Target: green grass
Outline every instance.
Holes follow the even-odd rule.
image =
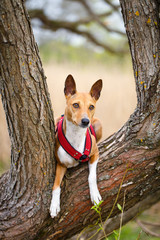
[[[139,240],[159,240],[159,238],[153,237],[150,236],[143,232],[139,226],[135,223],[133,222],[129,222],[129,223],[122,227],[122,231],[120,236],[120,240],[137,240],[139,236]],[[114,233],[108,237],[108,240],[115,240],[116,238],[115,239],[115,235]],[[118,233],[118,230],[117,231]]]
[[[6,161],[1,161],[1,158],[0,160],[0,176],[6,171],[10,168],[9,167],[10,161],[6,159]]]
[[[45,63],[54,62],[52,61],[59,63],[65,63],[69,62],[69,63],[85,65],[89,63],[97,63],[97,62],[105,66],[110,65],[116,64],[125,65],[129,58],[130,58],[129,54],[124,55],[120,55],[112,54],[105,52],[95,52],[91,49],[82,46],[78,47],[73,46],[69,44],[65,44],[62,42],[51,41],[49,42],[39,46],[41,59]]]

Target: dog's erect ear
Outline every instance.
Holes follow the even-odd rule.
[[[76,86],[75,81],[72,75],[68,75],[65,82],[64,92],[65,96],[72,95],[74,95],[76,92]]]
[[[97,81],[93,84],[93,85],[90,91],[90,95],[97,101],[99,99],[102,88],[102,80],[101,79]]]

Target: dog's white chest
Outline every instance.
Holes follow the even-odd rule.
[[[76,126],[71,122],[67,120],[66,121],[66,137],[67,139],[74,148],[81,153],[83,153],[85,144],[86,134],[86,129],[78,126]],[[62,164],[63,164],[68,168],[77,166],[80,163],[77,161],[72,157],[60,146],[57,153],[58,153],[58,156]]]
[[[63,164],[68,168],[74,167],[78,165],[80,163],[73,158],[60,146],[58,150],[58,156],[59,158],[61,163]]]

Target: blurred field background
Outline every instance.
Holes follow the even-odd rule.
[[[118,59],[115,57],[108,57],[104,58],[103,54],[94,54],[89,50],[82,48],[73,48],[67,46],[63,46],[63,52],[65,49],[65,58],[64,56],[60,58],[62,46],[51,42],[52,43],[40,46],[40,51],[46,76],[55,117],[56,117],[64,113],[65,105],[65,99],[63,90],[64,88],[64,82],[68,74],[72,74],[76,81],[78,91],[84,91],[89,92],[92,85],[96,80],[101,79],[103,80],[103,88],[101,96],[97,103],[96,112],[96,116],[102,121],[103,129],[103,139],[107,137],[119,129],[125,122],[136,106],[136,96],[135,85],[133,77],[131,62],[129,56],[123,59]],[[10,148],[10,142],[8,136],[7,128],[3,108],[1,102],[0,104],[0,161],[0,171],[2,172],[9,168]],[[54,54],[54,50],[56,47],[56,54]],[[84,54],[84,62],[82,57]],[[58,55],[59,59],[56,59]]]
[[[36,40],[38,43],[41,57],[48,85],[54,113],[54,118],[64,113],[65,105],[65,99],[63,91],[64,87],[64,82],[68,74],[72,74],[76,82],[78,91],[89,91],[93,83],[99,79],[103,79],[103,87],[101,97],[97,103],[96,112],[96,116],[101,120],[103,127],[103,140],[118,130],[128,119],[133,112],[136,106],[136,93],[131,60],[126,38],[118,0],[106,1],[111,3],[110,7],[103,1],[99,0],[80,1],[54,0],[54,5],[52,0],[26,0],[27,8],[31,10],[30,15],[33,19],[32,24]],[[10,167],[10,144],[4,111],[0,100],[0,175]],[[148,235],[141,230],[133,220],[123,227],[120,240],[157,240],[160,238],[155,238]],[[103,24],[98,25],[93,17],[89,23],[88,18],[88,10],[81,6],[80,2],[92,2],[94,13],[103,15],[104,11],[112,13],[105,18],[101,18]],[[142,214],[140,218],[142,220],[153,222],[159,221],[159,215],[160,211],[159,204],[157,204]],[[88,20],[87,25],[80,24],[75,30],[74,27],[70,33],[65,28],[56,29],[57,20],[62,24],[67,22],[68,25],[73,22],[78,20]],[[45,23],[37,21],[37,14],[33,9],[38,7],[40,10],[44,10],[43,14],[56,22],[52,22],[53,29],[49,30]],[[81,36],[81,30],[84,34],[84,30],[90,34],[101,44],[98,47]],[[116,54],[111,51],[126,51],[125,54]],[[111,235],[108,240],[116,240],[115,235]],[[105,51],[104,43],[109,48],[109,51]],[[107,31],[105,26],[109,27],[111,31]],[[123,34],[117,34],[117,30]]]

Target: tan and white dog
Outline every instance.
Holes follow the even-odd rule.
[[[93,117],[95,112],[96,101],[99,99],[102,87],[102,79],[95,82],[91,89],[89,93],[83,93],[77,92],[75,82],[71,74],[67,76],[69,77],[66,78],[64,91],[66,99],[66,107],[64,116],[57,119],[56,123],[59,127],[56,133],[56,147],[55,154],[57,162],[56,171],[55,181],[53,186],[52,197],[50,208],[50,214],[52,218],[56,217],[60,210],[60,188],[61,182],[63,178],[67,168],[76,167],[80,162],[89,161],[89,176],[88,178],[90,193],[91,200],[93,204],[98,203],[102,200],[97,186],[97,177],[96,172],[97,164],[99,157],[99,153],[98,148],[96,142],[98,142],[102,135],[102,127],[100,121],[96,118]],[[91,133],[90,125],[94,130],[95,134]],[[69,150],[66,149],[68,145]],[[88,144],[86,148],[86,144]]]

